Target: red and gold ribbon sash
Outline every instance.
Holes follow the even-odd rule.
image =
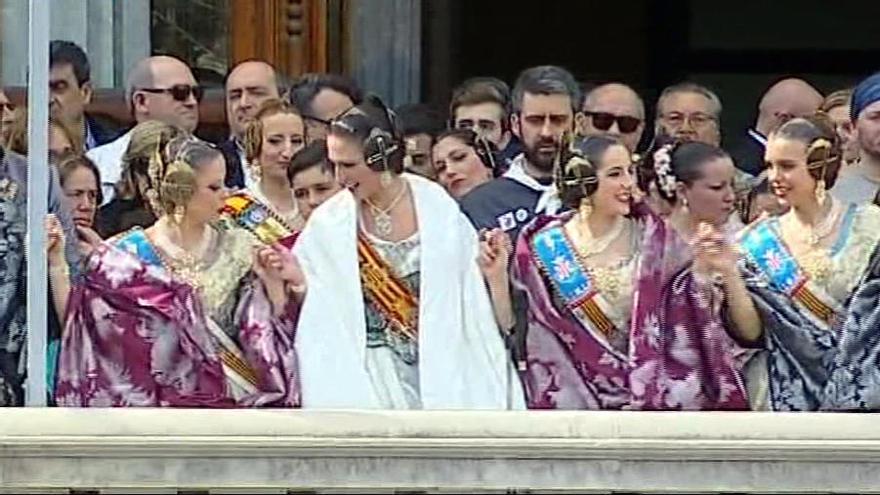
[[[374,249],[365,237],[358,235],[358,254],[361,282],[366,294],[385,318],[390,321],[392,330],[400,334],[405,338],[411,341],[418,341],[418,299],[402,281],[398,279],[385,261]]]
[[[585,300],[573,309],[576,315],[580,310],[592,322],[596,329],[609,340],[611,336],[615,331],[615,327],[613,323],[601,309],[596,299],[596,295]]]
[[[799,287],[794,293],[794,297],[815,315],[819,319],[829,325],[833,322],[835,315],[835,311],[819,299],[813,292],[809,290],[806,284]]]

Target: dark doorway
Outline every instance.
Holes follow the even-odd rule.
[[[651,108],[659,91],[667,85],[688,79],[714,88],[724,103],[723,128],[726,143],[737,139],[753,121],[759,96],[776,80],[789,75],[803,77],[825,93],[854,84],[860,78],[880,68],[880,42],[876,20],[880,18],[880,1],[862,0],[835,4],[822,0],[779,0],[772,2],[709,2],[697,0],[546,1],[518,2],[457,0],[433,0],[423,3],[423,89],[425,100],[444,109],[453,86],[467,77],[490,74],[512,83],[519,71],[530,66],[549,63],[563,65],[582,81],[599,82],[619,80],[636,87]]]

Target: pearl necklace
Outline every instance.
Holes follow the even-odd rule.
[[[397,205],[401,201],[405,194],[407,189],[405,184],[401,183],[400,190],[397,195],[386,208],[380,208],[368,199],[364,197],[364,201],[370,208],[376,230],[381,237],[387,238],[392,234],[393,228],[392,218],[390,213]]]

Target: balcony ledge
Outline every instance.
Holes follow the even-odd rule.
[[[880,491],[880,420],[872,414],[589,412],[437,412],[242,410],[148,410],[0,409],[0,491],[85,489],[242,490],[374,490],[589,491],[617,490],[643,492],[718,491],[833,492]]]

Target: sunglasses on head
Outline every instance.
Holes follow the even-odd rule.
[[[640,119],[629,116],[620,116],[604,112],[596,112],[584,111],[584,115],[591,117],[593,126],[601,131],[605,131],[609,130],[616,120],[620,132],[627,134],[635,132],[641,123]]]
[[[204,90],[202,87],[194,85],[184,85],[175,85],[169,88],[139,88],[138,90],[150,93],[159,94],[170,94],[174,100],[184,102],[188,100],[191,94],[197,102],[201,102],[204,95]]]

